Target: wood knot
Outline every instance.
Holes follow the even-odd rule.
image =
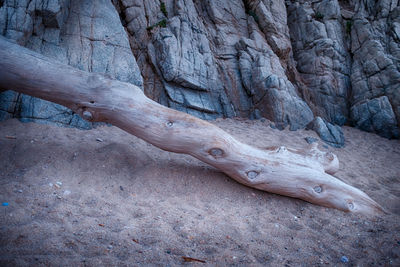
[[[312,189],[317,193],[321,193],[322,191],[322,187],[321,186],[317,186]]]
[[[327,152],[326,154],[326,158],[331,161],[333,161],[335,157],[333,153],[331,152]]]
[[[253,179],[255,179],[258,175],[259,173],[256,171],[251,171],[247,172],[247,174],[248,178],[252,180]]]
[[[82,113],[82,117],[86,120],[91,121],[93,118],[93,116],[91,112],[86,110]]]
[[[352,202],[348,202],[348,206],[349,210],[353,210],[354,208],[354,204]]]
[[[209,154],[216,158],[221,157],[222,157],[224,153],[223,150],[222,150],[218,148],[213,148],[209,150]]]

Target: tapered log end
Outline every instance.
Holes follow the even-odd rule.
[[[346,184],[342,182],[338,182],[326,188],[327,192],[325,200],[327,205],[326,206],[332,207],[343,211],[361,214],[369,216],[377,216],[389,213],[385,209],[372,199],[368,195],[362,191],[356,188]],[[317,204],[319,202],[313,202]]]
[[[388,214],[388,212],[380,205],[363,192],[357,189],[357,190],[361,194],[357,194],[357,195],[353,200],[349,200],[347,203],[347,209],[344,209],[346,210],[344,211],[357,213],[369,216],[378,216],[386,214]]]
[[[362,191],[341,181],[335,177],[328,174],[304,168],[304,169],[297,168],[297,172],[287,172],[286,176],[282,177],[281,175],[275,177],[267,176],[262,174],[255,177],[254,182],[258,184],[252,186],[259,189],[283,195],[299,198],[307,201],[311,203],[348,212],[362,214],[368,216],[378,216],[387,213],[381,206]]]

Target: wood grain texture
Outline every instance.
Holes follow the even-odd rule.
[[[61,64],[0,37],[0,88],[4,90],[13,90],[63,105],[73,110],[89,121],[110,123],[164,150],[188,154],[219,169],[235,180],[245,185],[265,191],[302,199],[312,203],[345,211],[358,212],[366,214],[376,214],[383,209],[363,192],[331,176],[339,169],[339,162],[334,154],[320,151],[315,146],[303,151],[290,149],[283,146],[266,149],[259,149],[240,142],[226,132],[210,123],[181,112],[167,108],[147,98],[139,88],[133,85],[110,79],[100,74],[86,72]]]

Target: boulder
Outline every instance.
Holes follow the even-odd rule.
[[[370,132],[375,132],[384,137],[389,138],[400,138],[400,131],[397,123],[396,118],[391,105],[386,95],[381,97],[372,99],[353,106],[352,105],[351,111],[351,115],[355,122],[354,122],[356,127],[362,130]]]
[[[307,129],[310,129],[315,131],[324,142],[331,146],[339,148],[344,146],[345,144],[345,139],[342,131],[340,126],[338,125],[334,125],[326,121],[319,117],[316,117],[311,123],[307,125]]]

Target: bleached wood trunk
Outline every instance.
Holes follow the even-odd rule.
[[[334,154],[322,152],[315,147],[305,151],[298,151],[281,146],[265,150],[255,148],[240,142],[226,132],[212,124],[184,113],[167,108],[147,98],[140,89],[131,84],[107,78],[103,75],[83,71],[61,64],[0,37],[0,88],[4,90],[13,90],[63,105],[73,110],[89,121],[100,121],[112,124],[164,150],[188,154],[219,169],[237,181],[245,185],[270,192],[302,199],[316,204],[348,211],[374,214],[381,211],[381,207],[364,193],[330,175],[336,172],[339,167],[338,159]]]

